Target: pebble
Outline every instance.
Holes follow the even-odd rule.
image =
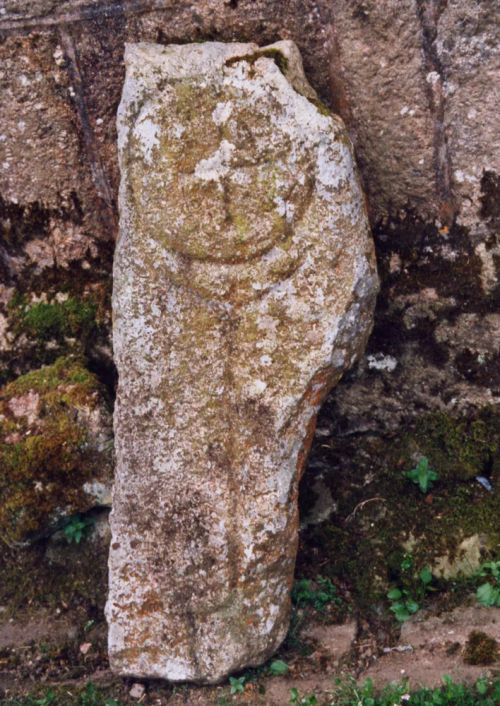
[[[129,695],[133,698],[138,700],[142,699],[145,694],[146,689],[144,685],[140,683],[134,683],[131,688],[129,692]]]

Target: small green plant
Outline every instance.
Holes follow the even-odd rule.
[[[120,702],[114,699],[105,699],[102,694],[92,682],[88,682],[79,697],[79,706],[121,706]]]
[[[271,675],[276,676],[282,676],[288,673],[289,669],[288,664],[282,660],[274,660],[269,667],[269,671]]]
[[[486,583],[477,588],[476,595],[477,599],[480,604],[489,607],[500,607],[500,589],[496,587],[489,583]]]
[[[481,605],[489,607],[500,607],[500,562],[486,562],[481,566],[477,576],[489,579],[481,584],[476,591],[476,596],[477,600]]]
[[[342,599],[338,596],[336,587],[329,578],[318,576],[313,580],[302,578],[295,581],[291,593],[291,597],[293,609],[291,614],[289,630],[285,642],[285,649],[296,651],[305,657],[313,651],[310,645],[299,638],[301,630],[308,613],[313,610],[326,615],[326,610],[330,605],[340,608],[344,605]]]
[[[391,601],[391,605],[390,609],[393,613],[396,619],[400,622],[405,622],[415,613],[420,609],[420,605],[412,598],[406,589],[392,588],[387,594],[387,598]]]
[[[438,480],[439,476],[437,472],[430,468],[428,459],[426,457],[422,457],[416,466],[416,467],[404,473],[405,477],[418,485],[422,493],[426,494],[430,489],[435,481]]]
[[[450,677],[444,676],[442,687],[432,688],[421,688],[415,691],[410,690],[408,680],[398,683],[388,684],[384,689],[377,691],[369,678],[362,684],[357,684],[354,678],[337,679],[330,706],[487,706],[495,706],[500,696],[500,682],[491,682],[485,678],[481,678],[472,686],[455,683]]]
[[[293,687],[290,692],[290,704],[293,704],[295,706],[315,706],[318,702],[317,697],[313,694],[301,696],[297,688]]]
[[[83,691],[80,695],[79,706],[100,706],[101,700],[100,695],[96,687],[92,682],[88,682],[85,687]]]
[[[391,603],[390,609],[399,622],[405,622],[420,609],[420,604],[415,598],[422,599],[426,591],[430,589],[430,585],[432,581],[432,572],[428,567],[424,567],[418,575],[418,582],[415,591],[417,595],[416,597],[406,588],[398,587],[394,587],[386,594]],[[406,555],[401,565],[403,569],[407,571],[411,569],[412,565],[412,560],[411,555]]]
[[[52,706],[56,701],[56,696],[53,690],[49,688],[49,690],[44,697],[35,700],[34,703],[35,706]]]
[[[406,682],[399,685],[392,684],[377,695],[372,679],[365,680],[362,684],[358,684],[353,677],[348,677],[343,679],[335,679],[334,700],[332,703],[341,706],[378,706],[378,704],[386,706],[402,703],[401,698],[406,695]]]
[[[243,693],[245,689],[246,677],[242,676],[240,677],[229,677],[230,689],[230,693],[233,695]]]
[[[408,572],[412,570],[413,568],[413,557],[411,553],[405,553],[401,561],[400,566],[401,571],[403,574]]]
[[[429,586],[433,579],[433,576],[431,571],[429,567],[424,567],[421,571],[419,575],[419,578],[421,583],[425,588],[427,590]]]
[[[323,612],[328,604],[334,603],[341,606],[342,600],[337,594],[337,590],[335,586],[329,578],[318,576],[314,582],[317,586],[315,589],[312,581],[307,579],[300,579],[296,581],[292,590],[292,602],[298,608],[310,606],[319,612]]]
[[[68,544],[74,543],[79,545],[83,538],[87,536],[95,521],[91,518],[76,515],[70,518],[70,519],[63,529],[63,533]]]

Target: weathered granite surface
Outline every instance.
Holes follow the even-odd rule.
[[[323,108],[303,76],[300,56],[293,42],[281,42],[261,50],[256,44],[127,45],[127,72],[118,118],[120,169],[120,232],[114,263],[114,350],[119,376],[115,416],[117,467],[111,524],[110,591],[107,608],[111,666],[116,672],[130,675],[213,682],[238,669],[263,662],[279,645],[287,632],[298,531],[297,490],[321,401],[364,347],[370,329],[377,284],[373,247],[349,140],[342,122]]]

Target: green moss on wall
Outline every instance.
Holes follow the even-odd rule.
[[[26,393],[31,390],[42,395],[55,392],[61,400],[70,405],[83,397],[85,398],[98,390],[99,386],[95,376],[87,370],[79,359],[69,356],[61,356],[53,364],[30,372],[19,377],[4,388],[0,393],[0,399],[5,399]]]
[[[44,531],[60,514],[70,514],[86,508],[88,500],[82,490],[82,484],[93,475],[94,466],[88,457],[88,432],[80,414],[93,409],[97,403],[98,384],[94,376],[86,370],[80,361],[70,357],[62,357],[54,363],[20,377],[0,390],[0,417],[2,421],[0,435],[0,536],[8,543],[17,543]]]
[[[500,448],[500,412],[497,408],[491,407],[483,410],[471,418],[467,418],[438,412],[422,416],[413,429],[405,435],[401,451],[406,458],[415,452],[427,457],[431,465],[443,480],[467,480],[478,475],[488,475],[495,470],[493,466],[499,464],[498,455]]]
[[[18,334],[23,333],[29,337],[41,341],[53,339],[60,341],[67,337],[78,338],[87,338],[95,327],[96,307],[92,301],[79,299],[71,297],[61,302],[40,302],[29,305],[23,297],[17,297],[12,300],[9,309],[13,316],[13,324],[14,332]]]

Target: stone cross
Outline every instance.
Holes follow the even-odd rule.
[[[253,44],[206,43],[177,46],[134,44],[126,46],[126,77],[118,117],[118,144],[121,173],[119,238],[114,265],[114,351],[120,379],[115,414],[117,468],[111,521],[110,584],[107,611],[111,668],[122,675],[215,683],[234,671],[263,663],[279,646],[287,633],[298,532],[298,483],[314,431],[316,415],[324,397],[362,350],[370,330],[377,283],[372,242],[349,139],[342,122],[322,105],[304,77],[300,56],[293,42],[283,41],[262,49]]]

